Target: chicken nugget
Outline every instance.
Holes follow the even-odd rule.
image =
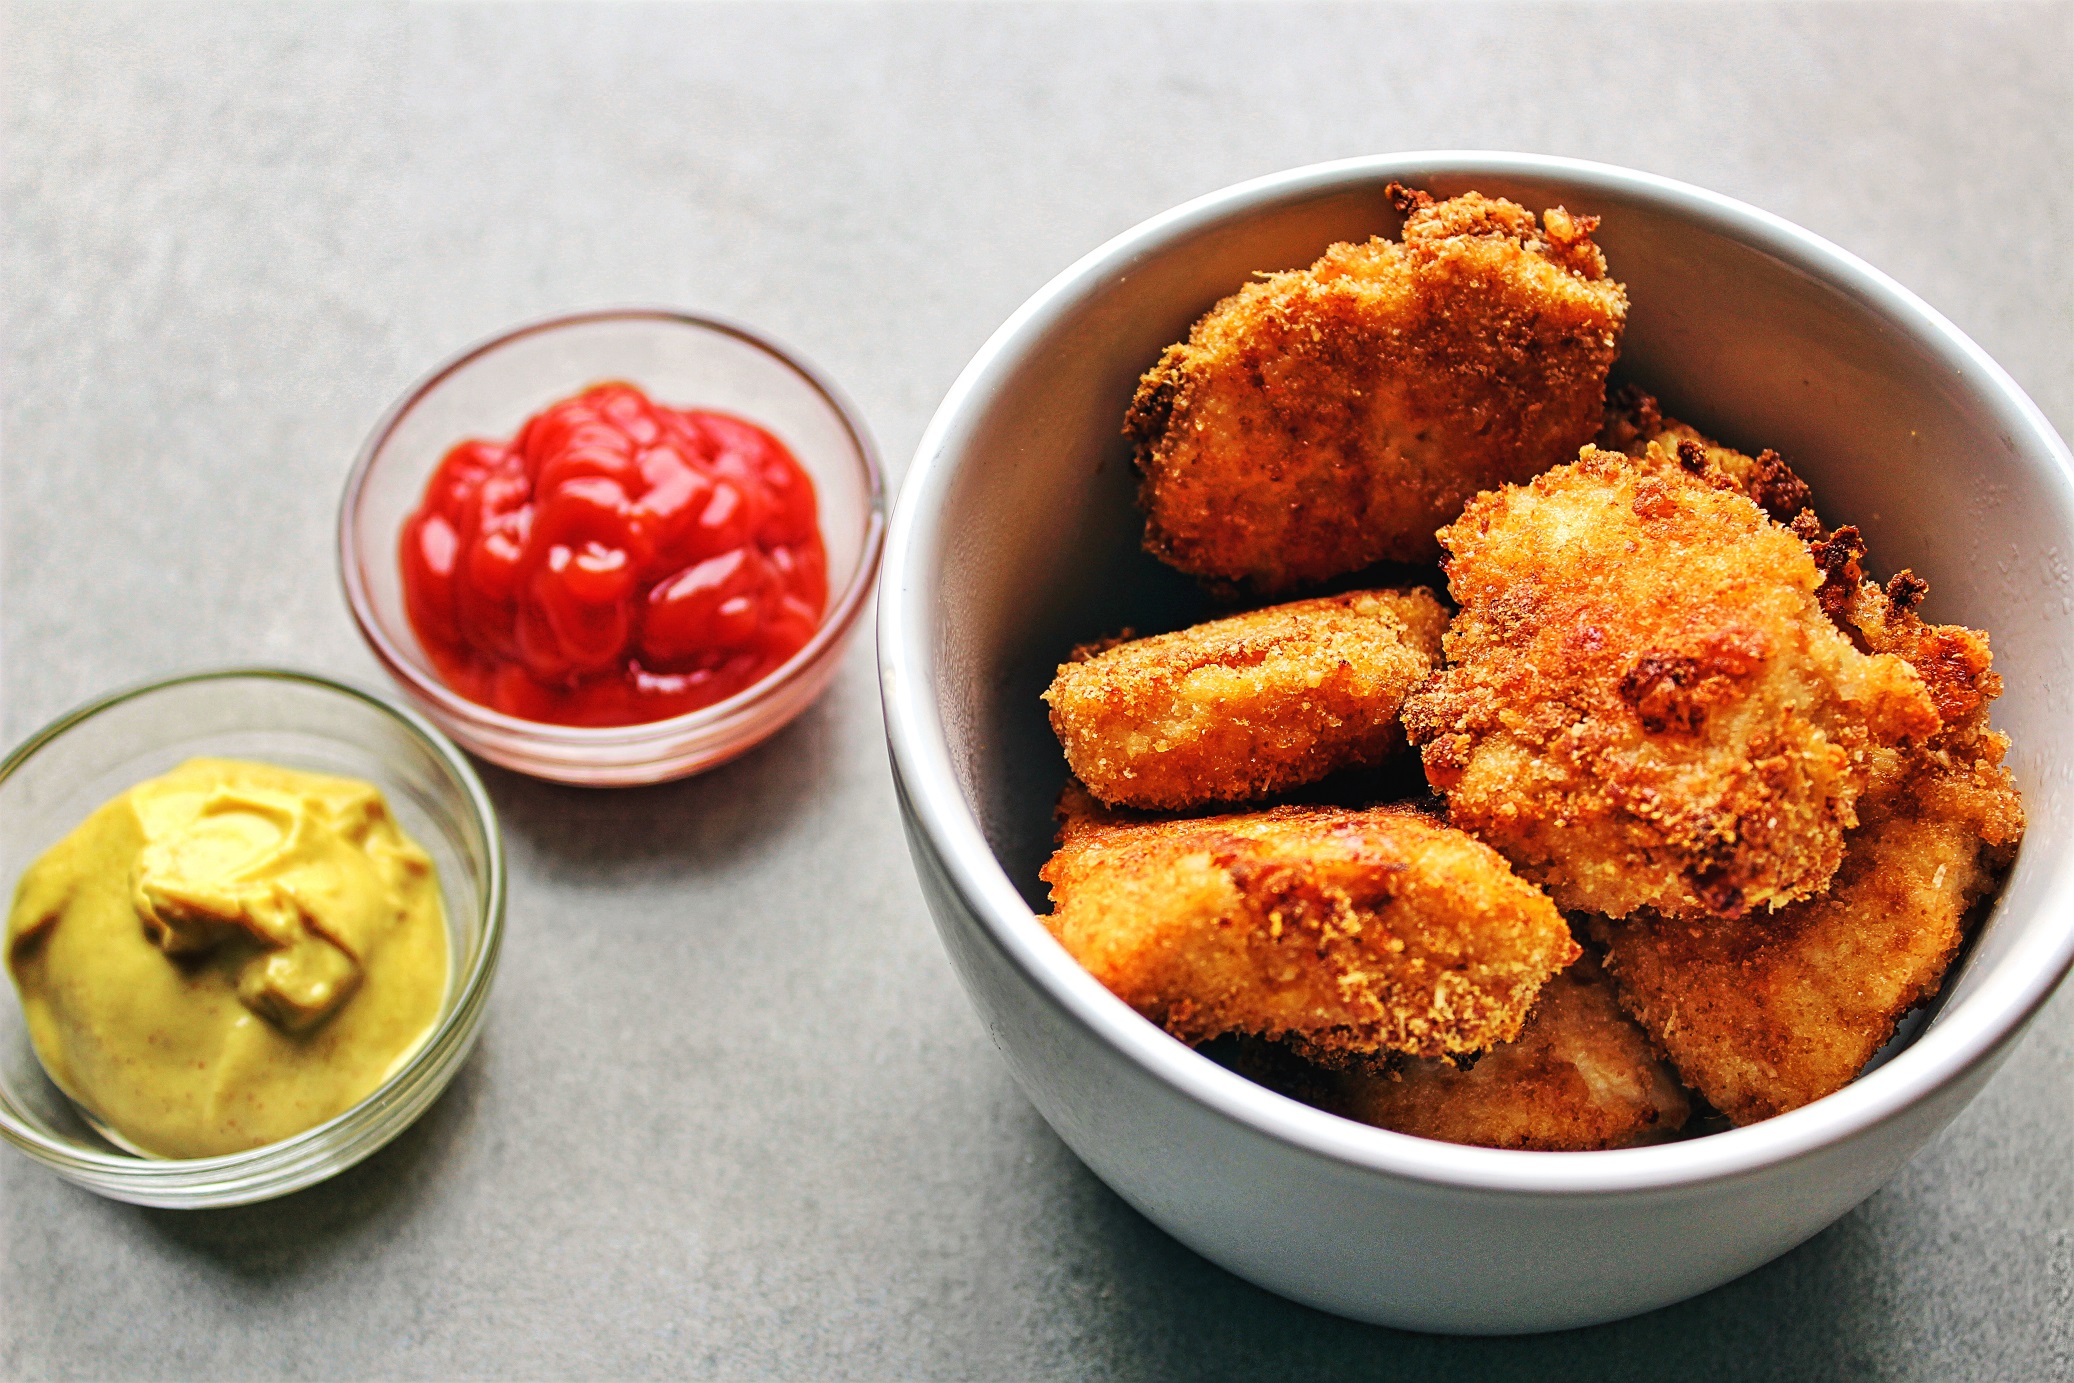
[[[1711,468],[1651,452],[1638,459],[1588,447],[1579,460],[1523,485],[1481,495],[1443,535],[1451,591],[1462,608],[1444,641],[1449,664],[1407,700],[1402,716],[1433,787],[1446,795],[1450,820],[1493,845],[1565,908],[1622,917],[1644,907],[1678,919],[1731,919],[1817,894],[1835,875],[1876,750],[1936,732],[1940,719],[1920,676],[1901,656],[1863,653],[1829,619],[1818,596],[1825,579],[1807,545]]]
[[[1579,954],[1568,928],[1544,894],[1515,877],[1498,854],[1460,833],[1409,810],[1292,807],[1190,820],[1139,820],[1107,813],[1076,784],[1061,801],[1060,847],[1040,875],[1051,885],[1054,911],[1045,924],[1074,958],[1118,997],[1183,1041],[1197,1043],[1231,1031],[1289,1040],[1315,1059],[1338,1062],[1391,1051],[1430,1056],[1476,1051],[1515,1036],[1543,982]]]
[[[1364,591],[1279,605],[1156,636],[1078,650],[1043,696],[1074,775],[1098,798],[1112,805],[1173,810],[1254,798],[1318,780],[1341,768],[1374,765],[1405,744],[1396,713],[1406,693],[1428,674],[1437,660],[1447,615],[1428,590]]]
[[[1268,275],[1218,304],[1144,376],[1125,423],[1141,470],[1147,551],[1186,573],[1271,594],[1387,560],[1426,562],[1439,556],[1433,533],[1481,489],[1529,477],[1570,458],[1599,431],[1605,381],[1623,332],[1627,299],[1589,236],[1598,219],[1552,209],[1541,220],[1512,202],[1469,193],[1441,202],[1392,186],[1406,217],[1401,240],[1335,244],[1309,269]]]
[[[1815,512],[1811,490],[1776,451],[1767,448],[1754,457],[1718,442],[1686,424],[1662,415],[1657,400],[1633,385],[1622,387],[1609,402],[1600,442],[1633,457],[1675,461],[1692,472],[1716,478],[1741,491],[1776,521],[1785,524],[1806,544],[1822,578],[1816,599],[1834,623],[1864,651],[1900,651],[1872,649],[1856,623],[1865,549],[1859,529],[1849,525],[1830,531]]]
[[[1771,1117],[1843,1088],[1889,1038],[1906,1012],[1936,992],[1962,941],[1969,910],[1992,892],[2024,829],[2023,804],[2003,760],[2008,739],[1987,727],[1987,705],[2000,691],[1985,635],[1962,627],[1928,625],[1913,612],[1926,587],[1904,571],[1885,589],[1861,585],[1851,621],[1871,648],[1907,658],[1930,688],[1942,727],[1929,741],[1877,751],[1841,867],[1828,894],[1731,926],[1697,925],[1641,914],[1618,923],[1599,918],[1593,925],[1624,1003],[1665,1048],[1687,1081],[1739,1125]]]
[[[1668,1140],[1682,1129],[1692,1110],[1686,1092],[1642,1029],[1622,1010],[1601,968],[1588,954],[1546,982],[1518,1038],[1491,1048],[1466,1068],[1449,1058],[1413,1058],[1391,1069],[1335,1071],[1311,1065],[1266,1044],[1249,1043],[1234,1053],[1233,1069],[1284,1093],[1350,1119],[1414,1136],[1462,1144],[1541,1151],[1581,1151],[1635,1146]]]
[[[1689,469],[1711,468],[1719,472],[1777,522],[1791,524],[1802,511],[1810,511],[1813,501],[1810,489],[1777,452],[1766,448],[1754,457],[1709,438],[1691,426],[1662,414],[1658,400],[1633,384],[1617,389],[1609,398],[1598,446],[1641,459],[1655,449],[1672,461],[1681,458],[1680,445],[1698,446],[1700,461],[1694,461],[1690,450],[1683,453]]]

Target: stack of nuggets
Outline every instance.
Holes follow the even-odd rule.
[[[1931,626],[1915,613],[1928,587],[1904,569],[1884,587],[1863,578],[1856,530],[1825,531],[1804,506],[1794,520],[1824,574],[1817,596],[1843,629],[1871,655],[1898,658],[1915,674],[1937,717],[1929,732],[1868,754],[1854,830],[1826,892],[1732,926],[1690,924],[1649,911],[1618,921],[1601,915],[1591,922],[1625,1002],[1671,1055],[1688,1081],[1733,1122],[1743,1124],[1771,1118],[1843,1087],[1874,1054],[1909,1010],[1934,995],[1963,940],[1969,913],[1994,890],[2023,833],[2023,804],[2004,760],[2009,740],[1988,728],[1988,705],[2001,691],[1985,634],[1960,626]],[[1699,448],[1718,471],[1733,478],[1777,470],[1723,447],[1677,423],[1655,421],[1653,401],[1641,399],[1644,425],[1628,446],[1645,454]]]
[[[1125,430],[1137,444],[1149,550],[1228,595],[1332,580],[1376,561],[1443,553],[1454,620],[1427,589],[1369,590],[1272,606],[1174,633],[1079,648],[1045,696],[1072,770],[1052,864],[1053,935],[1103,983],[1151,1019],[1266,1085],[1350,1118],[1425,1137],[1539,1151],[1635,1146],[1695,1127],[1768,1118],[1840,1088],[1937,986],[2022,834],[2022,808],[1985,709],[1999,691],[1984,634],[1919,619],[1925,584],[1904,571],[1883,587],[1866,579],[1856,530],[1822,525],[1807,487],[1775,453],[1737,453],[1664,416],[1644,393],[1604,394],[1627,304],[1580,218],[1468,195],[1445,203],[1397,188],[1405,241],[1336,247],[1309,270],[1272,276],[1219,305],[1147,375]],[[1377,765],[1410,741],[1438,800],[1377,804],[1345,769]],[[1301,790],[1313,803],[1185,816]]]

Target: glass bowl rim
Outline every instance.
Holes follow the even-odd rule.
[[[889,515],[884,472],[876,444],[858,409],[831,379],[796,352],[762,332],[725,317],[664,306],[634,304],[577,309],[538,316],[479,339],[452,354],[417,379],[380,417],[357,453],[342,494],[337,530],[337,553],[340,575],[355,624],[386,670],[414,696],[466,727],[575,752],[670,742],[727,726],[778,695],[842,645],[870,599],[881,565]],[[615,726],[568,726],[513,716],[464,697],[418,668],[382,627],[361,572],[354,532],[364,490],[376,458],[404,417],[422,400],[464,367],[517,341],[567,328],[603,322],[640,322],[690,328],[735,339],[762,353],[800,378],[834,413],[864,472],[868,502],[857,568],[808,642],[787,661],[742,691],[711,705],[668,718]]]
[[[433,1028],[409,1059],[374,1090],[346,1110],[303,1132],[243,1151],[202,1158],[162,1158],[84,1148],[53,1138],[0,1105],[0,1135],[39,1161],[63,1171],[79,1170],[107,1176],[155,1180],[216,1172],[237,1173],[278,1157],[293,1157],[329,1140],[341,1123],[382,1102],[448,1052],[461,1025],[479,1026],[501,949],[506,906],[506,864],[495,810],[475,770],[458,748],[416,711],[342,680],[294,669],[252,665],[197,670],[139,680],[76,706],[35,731],[0,760],[0,785],[6,782],[42,748],[106,712],[156,692],[190,684],[245,679],[291,683],[359,701],[402,722],[455,775],[484,838],[487,884],[478,910],[482,936],[469,969]]]

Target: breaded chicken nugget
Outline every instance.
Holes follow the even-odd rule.
[[[1864,651],[1910,655],[1910,646],[1883,647],[1869,641],[1860,626],[1862,619],[1886,624],[1881,614],[1888,602],[1877,587],[1861,596],[1866,580],[1861,561],[1866,552],[1859,529],[1848,524],[1831,532],[1814,511],[1811,490],[1775,451],[1767,448],[1754,457],[1718,442],[1686,424],[1662,414],[1656,398],[1629,384],[1609,398],[1600,444],[1633,457],[1675,461],[1694,474],[1719,475],[1806,543],[1822,579],[1816,598],[1831,620]],[[1916,591],[1901,612],[1907,614],[1927,587],[1906,570],[1895,577],[1895,592],[1913,585]],[[1909,659],[1929,683],[1935,668]],[[1973,631],[1953,629],[1946,634],[1972,636]],[[1916,621],[1916,629],[1932,629]]]
[[[1662,414],[1657,400],[1637,386],[1626,385],[1609,396],[1598,446],[1637,458],[1646,457],[1653,448],[1672,461],[1684,456],[1689,469],[1716,469],[1777,522],[1789,524],[1804,510],[1811,510],[1812,498],[1809,488],[1778,453],[1767,448],[1754,457],[1711,439],[1688,425]],[[1700,461],[1694,461],[1691,451],[1680,452],[1681,446],[1698,446]]]
[[[1871,648],[1907,658],[1930,688],[1943,728],[1926,743],[1878,751],[1841,868],[1828,894],[1731,926],[1694,925],[1641,914],[1621,922],[1594,922],[1623,1001],[1666,1049],[1687,1081],[1738,1124],[1766,1119],[1841,1089],[1889,1038],[1907,1011],[1934,994],[1959,947],[1968,910],[1992,891],[2023,830],[2023,805],[2002,760],[2008,740],[1987,727],[1987,703],[2001,691],[1984,635],[1958,626],[1928,626],[1913,613],[1924,583],[1903,572],[1885,590],[1861,585],[1851,621]]]
[[[1577,462],[1477,499],[1443,535],[1451,590],[1462,608],[1444,642],[1449,663],[1406,702],[1403,718],[1433,786],[1447,795],[1450,820],[1493,845],[1565,908],[1621,917],[1645,907],[1675,918],[1733,918],[1819,893],[1835,874],[1876,749],[1937,731],[1938,715],[1919,675],[1900,656],[1863,654],[1826,616],[1817,596],[1824,579],[1806,545],[1715,472],[1697,473],[1655,451],[1637,459],[1589,447]]]
[[[1071,769],[1096,797],[1112,805],[1173,810],[1253,798],[1317,780],[1338,769],[1376,764],[1405,743],[1396,713],[1405,695],[1432,670],[1448,617],[1429,590],[1364,591],[1279,605],[1152,637],[1078,649],[1043,696]]]
[[[1191,1044],[1233,1031],[1290,1040],[1315,1060],[1338,1061],[1394,1051],[1434,1056],[1475,1051],[1514,1037],[1543,982],[1579,954],[1567,927],[1544,895],[1515,877],[1496,853],[1460,833],[1407,810],[1288,807],[1195,820],[1130,820],[1108,814],[1075,785],[1061,801],[1060,848],[1043,870],[1056,910],[1045,922],[1066,949],[1101,983],[1152,1021]]]
[[[1439,555],[1433,533],[1482,488],[1529,477],[1572,456],[1599,431],[1605,381],[1624,327],[1626,298],[1589,236],[1597,220],[1550,209],[1541,222],[1517,204],[1470,193],[1441,202],[1392,186],[1407,217],[1401,240],[1334,245],[1311,268],[1266,276],[1218,304],[1144,376],[1125,423],[1141,471],[1148,551],[1195,576],[1272,594],[1388,559],[1423,563]]]
[[[1598,964],[1588,955],[1546,982],[1517,1040],[1490,1048],[1467,1069],[1446,1058],[1409,1059],[1396,1069],[1335,1071],[1309,1065],[1260,1043],[1241,1048],[1232,1064],[1241,1074],[1349,1119],[1411,1135],[1460,1144],[1545,1151],[1581,1151],[1634,1146],[1668,1140],[1683,1127],[1691,1111],[1687,1094],[1644,1032],[1623,1012]]]

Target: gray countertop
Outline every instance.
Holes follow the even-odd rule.
[[[291,663],[380,684],[337,589],[330,533],[347,460],[381,409],[436,357],[516,319],[574,305],[637,300],[692,305],[757,323],[823,365],[862,405],[896,474],[962,363],[1023,298],[1086,249],[1168,205],[1248,176],[1336,156],[1416,147],[1514,147],[1632,164],[1740,196],[1835,239],[1922,293],[2003,362],[2064,432],[2074,430],[2074,7],[1989,5],[1224,7],[336,5],[310,7],[11,5],[0,42],[5,108],[0,711],[10,743],[80,699],[153,672],[240,660]],[[1021,1098],[958,989],[923,910],[897,826],[866,634],[823,702],[746,760],[677,786],[595,794],[486,770],[513,858],[509,944],[482,1045],[444,1099],[396,1144],[338,1180],[277,1203],[208,1215],[138,1210],[79,1192],[12,1153],[0,1154],[0,1372],[11,1377],[1061,1376],[1066,1377],[2067,1378],[2074,1304],[2074,993],[2063,993],[1981,1099],[1883,1191],[1795,1253],[1703,1298],[1616,1326],[1520,1341],[1438,1340],[1352,1325],[1282,1302],[1211,1267],[1136,1216],[1080,1166]]]

